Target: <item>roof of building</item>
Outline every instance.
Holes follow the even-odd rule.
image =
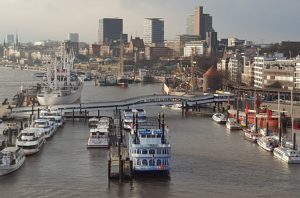
[[[219,76],[220,75],[217,69],[213,66],[212,66],[205,72],[207,73],[203,74],[203,77],[212,77]]]

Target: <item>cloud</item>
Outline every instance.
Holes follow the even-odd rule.
[[[204,7],[204,11],[213,16],[214,26],[220,37],[234,36],[246,39],[260,40],[265,37],[268,40],[297,40],[300,27],[293,21],[300,21],[300,16],[297,9],[300,7],[300,0],[289,0],[287,5],[286,1],[278,0],[253,0],[249,1],[233,0],[135,0],[24,0],[0,0],[0,7],[2,8],[0,14],[0,39],[9,33],[19,32],[21,41],[30,41],[48,39],[60,40],[67,39],[67,32],[79,32],[81,41],[93,42],[97,40],[98,19],[105,17],[119,17],[124,19],[124,32],[132,35],[142,36],[143,32],[143,19],[147,17],[161,17],[165,19],[165,37],[168,39],[174,39],[175,35],[184,33],[185,27],[186,16],[193,13],[195,6],[201,2]]]

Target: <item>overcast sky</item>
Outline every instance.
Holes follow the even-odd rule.
[[[143,19],[147,17],[160,17],[165,19],[165,39],[174,39],[176,35],[185,33],[186,17],[189,14],[193,14],[195,6],[200,5],[204,6],[204,12],[213,15],[213,27],[218,33],[220,38],[233,36],[242,39],[252,40],[264,43],[285,40],[289,40],[300,41],[300,16],[299,12],[300,4],[300,0],[205,0],[201,1],[191,0],[0,0],[0,37],[4,38],[7,33],[19,32],[19,40],[22,42],[52,39],[50,40],[60,40],[67,39],[67,32],[78,32],[80,35],[80,40],[86,42],[93,42],[97,41],[98,19],[105,17],[118,17],[124,19],[124,32],[134,36],[142,36],[143,32]]]

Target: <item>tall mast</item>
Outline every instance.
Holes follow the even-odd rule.
[[[123,42],[121,37],[120,42],[120,76],[123,76],[124,74],[124,57],[123,46]]]

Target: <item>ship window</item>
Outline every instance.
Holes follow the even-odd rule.
[[[139,165],[141,164],[140,160],[138,159],[137,158],[136,164]]]
[[[160,166],[161,164],[161,160],[159,158],[157,161],[157,166]]]
[[[155,160],[154,159],[150,159],[149,162],[149,166],[155,166]]]
[[[144,166],[148,166],[148,161],[145,159],[142,160],[142,165]]]
[[[161,138],[161,134],[157,134],[157,138]]]
[[[151,149],[150,151],[149,149],[149,154],[155,154],[155,150]]]
[[[147,150],[145,149],[143,149],[142,152],[142,154],[147,154]]]
[[[141,135],[142,138],[145,138],[147,136],[145,135]]]

